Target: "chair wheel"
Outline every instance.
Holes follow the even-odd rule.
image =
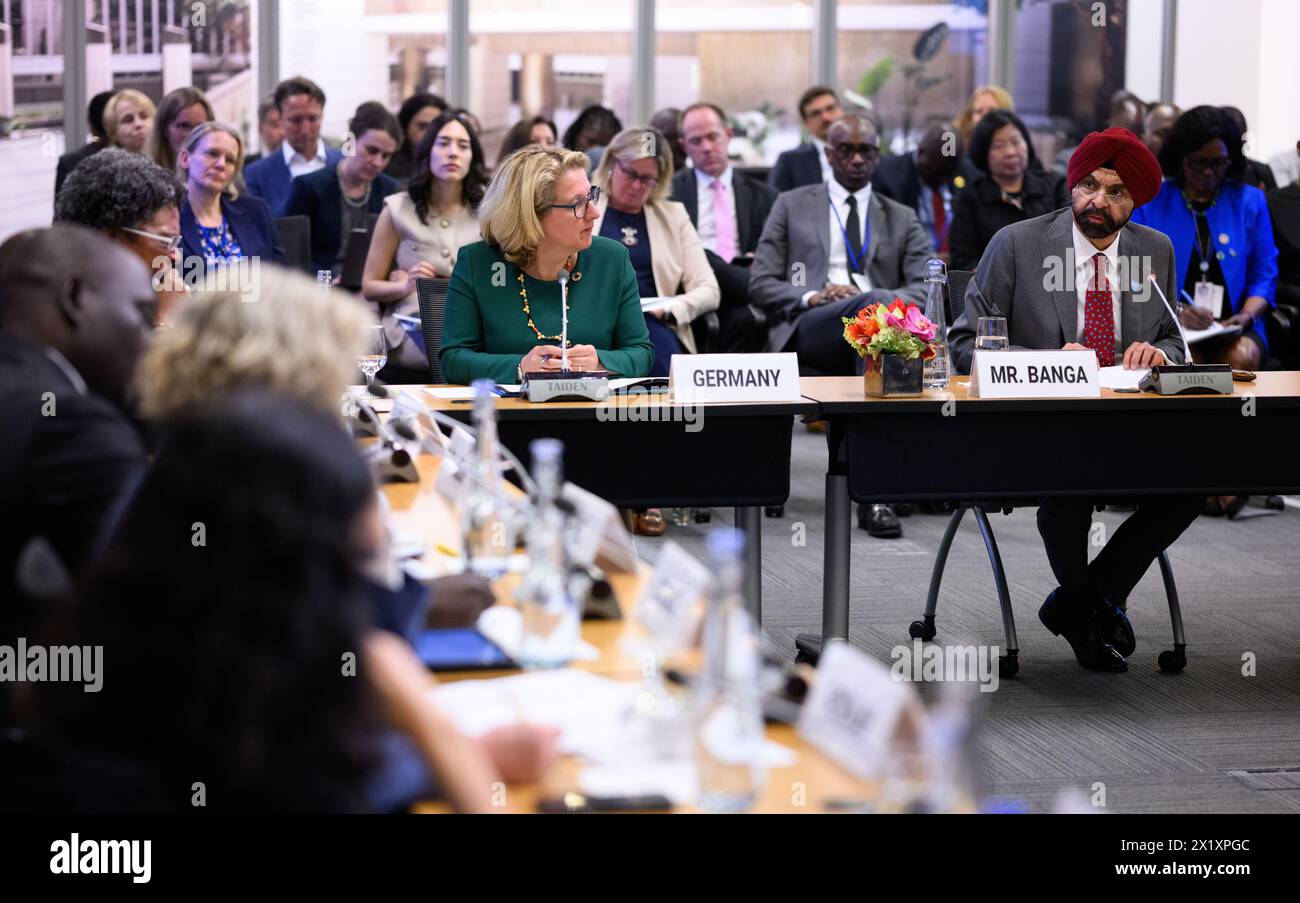
[[[765,516],[771,518],[780,518],[784,517],[784,505],[778,505],[774,506],[764,506],[764,512]]]
[[[909,627],[909,636],[913,639],[920,639],[926,641],[933,640],[937,632],[933,617],[927,617],[923,620],[913,621]]]
[[[999,676],[1003,678],[1009,678],[1014,676],[1019,672],[1018,653],[1013,651],[1004,656],[1000,657],[998,662],[999,672]]]
[[[694,519],[695,523],[700,524],[706,524],[711,522],[712,517],[712,513],[710,509],[701,508],[695,510]]]
[[[1184,650],[1165,650],[1160,653],[1158,657],[1158,664],[1161,671],[1168,673],[1178,673],[1184,670],[1186,663],[1186,656]]]

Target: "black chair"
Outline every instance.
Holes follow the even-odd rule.
[[[938,550],[927,595],[926,607],[922,619],[911,623],[908,634],[914,639],[931,640],[936,636],[935,616],[939,591],[948,555],[957,531],[967,511],[973,511],[989,558],[1002,615],[1007,652],[999,661],[1000,677],[1010,677],[1018,672],[1018,643],[1005,573],[988,514],[1000,510],[1008,516],[1017,505],[990,501],[958,504],[952,511]],[[1161,651],[1157,663],[1163,671],[1175,673],[1186,667],[1185,640],[1179,602],[1171,565],[1166,551],[1161,551],[1158,560],[1168,600],[1174,636],[1174,650]],[[966,290],[973,275],[973,271],[949,270],[949,300],[953,322],[964,312]]]
[[[419,278],[416,283],[421,319],[421,324],[431,380],[435,384],[445,384],[447,380],[441,369],[439,359],[444,319],[446,295],[449,284],[448,279],[431,279]]]
[[[311,226],[310,219],[304,215],[275,218],[275,223],[278,239],[286,254],[286,266],[315,276],[312,266],[311,245]]]
[[[696,346],[697,353],[714,353],[718,348],[720,337],[720,320],[716,310],[701,315],[691,322],[691,327]]]

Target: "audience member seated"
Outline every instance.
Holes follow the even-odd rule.
[[[181,242],[180,207],[185,190],[174,171],[164,170],[145,156],[112,147],[81,163],[67,180],[55,203],[55,222],[84,226],[102,233],[130,251],[151,270],[158,303],[158,323],[166,323],[176,305],[187,293],[179,267]]]
[[[984,116],[975,130],[970,148],[970,159],[983,172],[957,197],[950,234],[951,264],[953,269],[974,270],[991,238],[1002,228],[1069,205],[1069,198],[1062,177],[1043,171],[1037,159],[1026,127],[1015,113],[998,109]]]
[[[524,373],[561,370],[561,270],[569,271],[568,300],[574,314],[569,323],[568,366],[573,371],[607,370],[612,376],[637,377],[648,375],[655,354],[641,309],[637,277],[625,246],[594,234],[599,190],[591,187],[586,175],[587,156],[579,152],[528,146],[508,157],[494,175],[478,212],[483,240],[462,248],[447,295],[441,358],[442,369],[451,383],[467,384],[481,377],[508,384],[520,382]]]
[[[966,185],[966,180],[959,172],[964,150],[959,134],[950,124],[937,122],[927,128],[914,152],[883,157],[873,176],[873,190],[914,210],[920,223],[928,233],[939,257],[949,260],[949,235],[956,199]]]
[[[403,187],[411,177],[416,157],[415,153],[431,123],[442,115],[449,105],[441,96],[425,92],[421,92],[408,97],[399,108],[398,121],[402,136],[401,144],[385,169],[385,174],[394,179]]]
[[[557,146],[558,140],[558,132],[555,123],[543,116],[539,115],[528,119],[520,120],[507,131],[498,154],[497,163],[518,149],[531,144],[536,144],[544,148]]]
[[[415,283],[420,278],[449,279],[461,248],[477,239],[479,232],[476,213],[488,181],[485,160],[478,135],[459,109],[445,111],[430,124],[416,151],[416,165],[406,190],[386,198],[372,238],[363,275],[363,297],[377,305],[388,345],[388,365],[379,375],[388,382],[426,383],[430,380],[427,357],[397,317],[421,317]]]
[[[103,117],[106,106],[113,95],[112,91],[96,94],[91,100],[87,109],[87,121],[92,137],[88,143],[61,155],[56,166],[55,194],[59,193],[66,178],[81,162],[109,145],[107,135],[104,126]]]
[[[279,242],[272,217],[265,201],[258,197],[239,194],[236,185],[242,162],[243,144],[238,132],[224,123],[205,123],[194,129],[181,145],[178,154],[178,168],[185,176],[186,196],[181,205],[180,223],[186,269],[202,264],[208,271],[246,259],[284,264],[285,253]]]
[[[1270,166],[1262,161],[1246,158],[1246,169],[1243,183],[1267,191],[1275,190],[1278,186]],[[1248,127],[1244,114],[1238,107],[1228,105],[1220,108],[1230,116],[1243,138],[1243,155],[1245,145],[1247,141]]]
[[[1154,155],[1158,157],[1171,128],[1182,112],[1178,106],[1165,103],[1159,103],[1151,106],[1145,119],[1141,135],[1144,142]]]
[[[1125,89],[1119,89],[1112,94],[1105,128],[1125,128],[1137,135],[1142,135],[1147,106],[1137,95]],[[1062,149],[1058,154],[1051,168],[1052,172],[1064,178],[1067,176],[1069,159],[1073,152],[1074,145]]]
[[[32,717],[40,737],[94,754],[126,758],[141,765],[154,792],[126,807],[192,812],[198,779],[205,811],[395,811],[438,790],[458,811],[489,811],[493,780],[536,779],[554,757],[554,732],[536,727],[471,742],[452,726],[429,695],[431,679],[408,645],[371,625],[364,574],[383,543],[377,496],[368,467],[337,419],[299,402],[262,392],[244,392],[203,404],[175,420],[100,564],[84,583],[74,615],[44,633],[53,640],[109,649],[111,676],[93,696],[78,685],[44,684],[36,690]],[[523,746],[525,767],[503,775],[497,764],[517,762]]]
[[[613,111],[603,106],[593,105],[582,110],[565,132],[561,143],[565,148],[586,153],[589,159],[589,173],[598,165],[604,149],[616,134],[623,130],[623,126]]]
[[[184,87],[172,91],[164,97],[155,116],[149,152],[153,160],[165,169],[176,170],[178,152],[185,139],[198,125],[216,120],[212,108],[204,93],[193,87]]]
[[[973,182],[983,172],[970,160],[969,155],[974,129],[986,114],[996,109],[1015,111],[1014,99],[1006,89],[995,85],[985,85],[976,88],[966,106],[956,119],[955,124],[968,154],[962,158],[961,173],[968,182]]]
[[[145,466],[145,447],[128,407],[130,380],[150,334],[155,303],[148,268],[125,249],[97,233],[69,224],[18,233],[0,247],[0,395],[0,509],[7,513],[0,521],[0,645],[12,646],[17,636],[27,636],[41,608],[69,591],[71,583],[92,558],[109,510]],[[0,726],[8,721],[5,681],[0,681]]]
[[[245,167],[250,166],[268,154],[278,153],[284,140],[284,132],[279,111],[275,104],[273,91],[263,98],[258,107],[259,152],[247,155],[245,159]]]
[[[279,152],[267,155],[245,169],[243,174],[249,194],[264,199],[273,216],[282,216],[292,179],[337,164],[342,157],[341,152],[333,148],[327,148],[320,135],[326,96],[314,82],[304,78],[296,77],[281,82],[276,88],[274,95],[285,137]]]
[[[142,154],[146,152],[156,110],[153,101],[142,93],[133,89],[125,89],[114,94],[105,107],[104,116],[104,125],[109,144],[132,153]]]
[[[1134,221],[1163,232],[1173,241],[1178,268],[1176,290],[1187,304],[1179,315],[1186,329],[1205,329],[1215,320],[1241,328],[1241,334],[1198,342],[1191,347],[1196,363],[1228,363],[1237,369],[1258,370],[1268,347],[1259,321],[1273,306],[1277,279],[1277,252],[1264,192],[1242,183],[1248,171],[1240,132],[1231,117],[1218,107],[1200,106],[1188,110],[1175,123],[1159,157],[1166,178],[1158,198],[1134,214]],[[1199,290],[1204,306],[1195,305]]]
[[[649,128],[630,128],[614,136],[592,178],[592,184],[599,189],[595,233],[625,245],[636,274],[641,299],[661,299],[664,303],[643,314],[656,353],[649,375],[667,376],[672,355],[696,350],[691,325],[695,318],[719,307],[719,288],[683,204],[666,199],[673,172],[668,142],[661,133]]]
[[[1267,201],[1278,252],[1278,273],[1277,302],[1300,306],[1300,179],[1286,186],[1268,193]],[[1300,155],[1300,142],[1297,142],[1297,155]],[[1292,328],[1300,328],[1299,323]]]
[[[681,141],[681,123],[682,111],[674,107],[668,107],[658,111],[651,117],[649,125],[663,134],[669,145],[672,155],[674,173],[679,173],[686,168],[686,156]]]
[[[805,186],[779,195],[766,224],[751,268],[750,299],[767,312],[769,323],[768,351],[797,352],[801,372],[810,375],[847,375],[862,372],[862,360],[843,339],[842,317],[851,317],[868,304],[901,298],[923,304],[925,266],[934,251],[913,210],[871,191],[871,179],[879,157],[879,139],[868,119],[850,114],[833,124],[827,135],[827,153],[834,176],[830,183]],[[860,506],[859,525],[877,537],[901,537],[901,524],[888,505]]]
[[[402,137],[396,119],[378,102],[367,102],[358,107],[348,126],[354,145],[354,152],[337,164],[294,180],[284,211],[286,216],[304,215],[311,219],[311,247],[313,267],[316,271],[331,270],[336,278],[342,274],[343,260],[350,234],[354,230],[370,231],[370,215],[383,212],[385,198],[401,190],[397,182],[384,174],[384,170]]]
[[[1143,143],[1127,129],[1113,129],[1087,136],[1072,156],[1069,171],[1071,207],[1007,226],[994,237],[967,289],[965,310],[949,333],[956,370],[969,372],[978,320],[991,315],[1007,317],[1010,346],[1023,349],[1087,349],[1096,352],[1100,365],[1121,365],[1130,369],[1183,361],[1183,343],[1171,316],[1160,302],[1145,303],[1118,280],[1127,277],[1119,258],[1144,260],[1169,295],[1177,284],[1174,250],[1166,236],[1134,222],[1133,210],[1153,200],[1160,188],[1160,167]],[[1105,671],[1123,671],[1135,645],[1133,631],[1123,610],[1132,591],[1158,554],[1172,544],[1197,515],[1203,499],[1178,496],[1144,499],[1090,563],[1087,549],[1095,499],[1045,500],[1038,510],[1038,526],[1058,586],[1041,608],[1038,616],[1051,633],[1066,637],[1081,667]],[[1075,260],[1074,288],[1052,293],[1043,289],[1044,260]],[[1073,322],[1063,329],[1062,311],[1076,310]],[[1117,437],[1095,437],[1099,453]],[[1090,441],[1081,431],[1077,441]]]
[[[749,306],[749,267],[777,192],[767,184],[737,172],[727,157],[732,131],[721,108],[703,102],[688,107],[681,116],[681,145],[694,167],[676,172],[672,182],[672,199],[684,205],[720,289],[720,352],[761,352],[767,340],[767,329],[756,322]]]
[[[780,154],[768,176],[769,184],[780,193],[797,187],[821,184],[831,182],[832,174],[826,151],[828,129],[843,116],[843,109],[833,88],[819,85],[808,88],[800,98],[798,108],[803,127],[810,134],[810,140]]]

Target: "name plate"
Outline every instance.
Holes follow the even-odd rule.
[[[672,399],[678,402],[777,401],[800,401],[801,396],[797,355],[793,353],[760,353],[756,354],[682,354],[672,356],[670,367],[670,388]]]
[[[1027,351],[975,351],[967,395],[982,398],[1099,398],[1101,393],[1100,373],[1095,353],[1090,350],[1031,350]]]

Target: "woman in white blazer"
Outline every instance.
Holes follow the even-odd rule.
[[[697,234],[682,203],[667,200],[673,173],[672,151],[662,133],[652,128],[631,128],[618,133],[604,152],[591,182],[603,189],[597,205],[600,215],[594,226],[596,233],[626,245],[638,278],[648,327],[657,352],[651,375],[667,375],[672,353],[694,353],[696,349],[691,327],[692,320],[719,307],[720,291]]]

